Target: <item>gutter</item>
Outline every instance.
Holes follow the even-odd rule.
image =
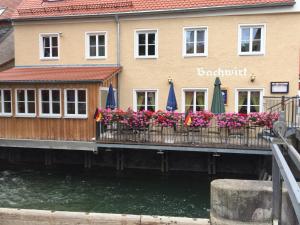
[[[115,17],[116,25],[117,41],[116,45],[117,57],[117,65],[119,68],[121,64],[120,59],[120,50],[121,52],[120,43],[120,34],[121,36],[120,29],[120,22],[119,17],[117,14]],[[119,85],[119,73],[116,74],[117,84],[117,88],[116,86],[117,92],[117,108],[119,108],[119,101],[120,103],[119,98],[120,100],[119,92],[120,94]]]
[[[266,3],[261,4],[249,5],[237,5],[221,6],[209,7],[191,8],[181,9],[155,10],[139,11],[119,12],[113,13],[91,14],[72,15],[56,16],[52,16],[32,18],[12,18],[13,23],[14,22],[29,21],[52,20],[57,20],[71,18],[103,18],[111,16],[131,16],[152,15],[163,14],[182,13],[201,12],[225,10],[242,9],[253,9],[264,8],[283,7],[294,6],[296,2],[295,1],[291,2],[287,2],[271,3],[266,4]]]

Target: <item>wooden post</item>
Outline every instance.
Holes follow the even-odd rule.
[[[272,214],[273,220],[273,224],[276,224],[281,225],[281,219],[282,201],[282,181],[279,168],[275,158],[273,155],[272,164],[272,170],[273,188],[273,210]]]
[[[281,111],[285,111],[285,96],[282,96],[281,101]]]

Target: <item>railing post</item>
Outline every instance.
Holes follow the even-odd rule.
[[[281,111],[285,111],[285,96],[282,96],[281,101]]]
[[[282,181],[279,168],[275,158],[273,155],[272,162],[272,172],[273,188],[273,192],[272,196],[273,202],[273,210],[272,214],[273,220],[273,224],[276,224],[281,225],[281,219],[282,201]]]

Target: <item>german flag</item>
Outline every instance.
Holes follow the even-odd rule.
[[[192,123],[192,119],[190,114],[188,114],[185,119],[185,124],[186,126],[190,126]]]
[[[100,122],[102,119],[102,115],[100,111],[98,110],[100,109],[96,109],[94,116],[94,120],[95,118],[96,122]]]

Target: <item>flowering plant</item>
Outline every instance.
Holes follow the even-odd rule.
[[[100,122],[104,124],[104,125],[108,125],[114,122],[116,122],[121,121],[124,117],[126,113],[123,111],[118,109],[114,110],[108,109],[98,109],[98,110],[95,114],[95,119]]]
[[[223,128],[229,128],[233,129],[240,128],[244,127],[247,123],[248,122],[246,114],[232,113],[224,113],[217,116],[217,123],[218,127]]]
[[[275,112],[265,112],[261,113],[250,113],[248,117],[249,122],[254,125],[261,126],[265,126],[269,128],[272,128],[274,122],[278,121],[279,117],[279,113]]]
[[[172,112],[157,111],[154,115],[153,113],[153,117],[155,124],[158,124],[162,126],[163,127],[175,127],[178,123],[181,118],[182,118],[181,114]]]
[[[152,112],[150,111],[141,111],[135,112],[129,109],[128,109],[125,115],[121,121],[120,121],[121,123],[126,125],[131,128],[137,129],[138,128],[145,128],[149,126],[152,115]]]
[[[193,127],[199,127],[206,128],[211,126],[211,122],[214,117],[214,114],[210,112],[206,111],[200,111],[195,113],[191,113],[187,116],[190,116],[190,123],[184,123],[188,126]]]

